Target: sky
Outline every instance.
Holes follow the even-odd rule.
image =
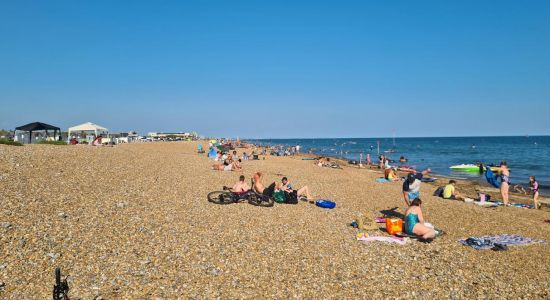
[[[360,137],[404,136],[550,135],[548,116],[550,112],[550,1],[238,1],[101,1],[0,1],[0,128],[11,129],[30,122],[39,121],[65,128],[90,121],[116,132],[135,130],[143,134],[152,131],[175,132],[196,130],[200,135],[249,138]]]

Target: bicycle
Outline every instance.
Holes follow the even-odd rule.
[[[255,206],[268,207],[272,207],[274,204],[274,200],[273,198],[256,192],[252,190],[245,192],[240,193],[238,192],[234,192],[229,188],[224,186],[222,191],[215,191],[211,192],[207,195],[208,201],[217,204],[223,205],[227,204],[238,203],[246,200],[250,204]]]
[[[71,300],[68,296],[69,288],[67,280],[68,276],[65,279],[61,280],[61,272],[60,268],[56,268],[55,271],[55,284],[53,290],[53,300]]]

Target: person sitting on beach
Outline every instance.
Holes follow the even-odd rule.
[[[97,136],[92,142],[91,145],[94,146],[101,146],[102,144],[102,135]]]
[[[398,176],[396,172],[396,169],[392,167],[393,168],[389,168],[385,169],[384,176],[385,179],[389,181],[399,181],[401,180]]]
[[[320,167],[321,167],[325,164],[325,160],[324,157],[321,157],[317,160],[316,160],[314,164]]]
[[[464,201],[464,197],[457,192],[455,188],[456,182],[455,180],[450,180],[448,184],[444,187],[443,194],[443,199],[459,200]]]
[[[405,232],[410,235],[415,235],[424,240],[430,240],[435,238],[436,234],[435,229],[425,226],[424,219],[421,207],[422,199],[417,198],[412,201],[405,214]]]
[[[241,164],[242,160],[240,159],[237,160],[232,162],[233,169],[236,170],[240,170],[242,169],[242,165]]]
[[[202,154],[200,153],[205,153],[204,149],[203,148],[202,144],[198,144],[197,147],[197,153]]]
[[[294,190],[289,182],[287,177],[283,177],[281,181],[282,184],[278,184],[277,186],[277,190],[281,190],[288,193],[295,193],[297,197],[298,198],[299,198],[304,195],[306,196],[306,200],[311,200],[313,199],[309,192],[308,186],[304,186],[298,190]]]
[[[231,187],[232,192],[237,193],[244,193],[249,191],[250,190],[250,186],[245,182],[245,177],[244,175],[240,175],[239,180],[238,182],[234,184],[232,188]]]
[[[276,183],[274,182],[266,188],[262,183],[263,175],[261,172],[257,172],[253,174],[253,181],[252,179],[254,191],[269,197],[272,197],[276,187]]]

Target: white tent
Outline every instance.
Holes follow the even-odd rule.
[[[69,138],[71,137],[71,133],[78,132],[94,132],[95,136],[98,136],[98,134],[107,134],[108,136],[108,129],[106,128],[90,122],[88,122],[83,124],[72,127],[68,129],[68,134]]]

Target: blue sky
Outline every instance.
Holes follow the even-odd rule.
[[[34,121],[42,121],[66,128],[89,120],[116,131],[180,131],[195,130],[204,135],[254,137],[368,137],[391,136],[394,129],[397,136],[430,136],[550,134],[550,127],[546,121],[550,112],[550,1],[3,1],[0,6],[0,128],[10,128]]]

